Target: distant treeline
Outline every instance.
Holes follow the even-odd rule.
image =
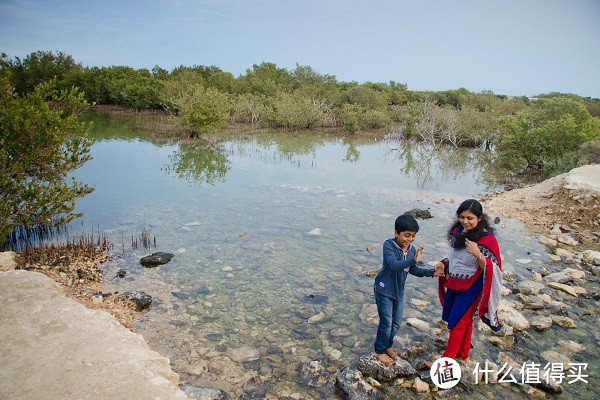
[[[514,170],[529,168],[541,169],[550,174],[562,171],[583,163],[594,161],[600,151],[600,99],[584,98],[571,94],[554,93],[542,94],[534,98],[499,95],[489,91],[474,93],[464,88],[444,91],[409,91],[406,85],[392,81],[388,83],[339,82],[335,76],[319,73],[309,66],[298,65],[292,71],[268,62],[253,66],[237,77],[215,66],[180,66],[169,71],[157,66],[150,70],[122,66],[100,67],[84,67],[70,56],[61,52],[36,51],[23,58],[5,59],[2,67],[9,70],[9,80],[19,95],[28,94],[40,83],[53,79],[58,89],[79,88],[90,103],[116,105],[138,109],[163,109],[176,116],[181,126],[191,132],[200,133],[228,123],[246,123],[269,127],[292,129],[337,128],[349,133],[365,130],[384,129],[400,132],[406,137],[427,141],[437,147],[443,144],[458,146],[487,146],[499,150],[501,160],[511,164]]]

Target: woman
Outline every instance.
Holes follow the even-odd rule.
[[[480,202],[474,199],[467,199],[459,206],[456,213],[458,218],[449,229],[448,236],[450,247],[446,258],[436,265],[436,269],[445,269],[445,276],[440,278],[439,287],[439,295],[443,308],[442,319],[447,322],[450,333],[444,357],[466,359],[469,355],[474,319],[476,314],[496,332],[501,328],[497,315],[501,289],[501,261],[498,243]]]

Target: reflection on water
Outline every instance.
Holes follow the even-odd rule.
[[[488,154],[471,149],[447,149],[433,153],[427,146],[402,143],[392,139],[314,137],[307,134],[280,134],[264,132],[254,135],[221,134],[219,146],[148,143],[139,132],[118,134],[118,129],[109,128],[111,121],[105,121],[96,125],[98,141],[92,149],[93,160],[77,172],[80,179],[96,186],[96,191],[78,203],[86,227],[99,225],[118,244],[123,236],[146,227],[157,237],[158,250],[176,253],[171,263],[152,269],[141,268],[142,249],[118,251],[105,268],[106,291],[142,290],[154,296],[154,307],[140,318],[137,327],[152,347],[171,359],[172,365],[192,383],[209,382],[226,390],[256,374],[270,391],[300,392],[314,398],[333,397],[331,384],[321,388],[304,387],[298,380],[298,367],[303,361],[320,360],[333,372],[371,351],[376,327],[360,317],[361,311],[373,304],[373,278],[366,277],[363,272],[381,266],[381,243],[392,235],[395,216],[413,208],[428,208],[435,218],[421,221],[416,243],[426,247],[425,262],[438,261],[446,252],[444,236],[460,200],[495,188],[490,180],[483,178],[490,168]],[[546,262],[545,249],[515,221],[503,221],[497,228],[505,268],[530,277],[529,269]],[[434,279],[408,277],[404,317],[417,317],[435,327],[441,316]],[[590,349],[595,347],[592,335],[577,337],[573,330],[556,329],[551,335],[533,332],[521,351],[532,354],[553,347],[558,337],[573,339]],[[475,358],[496,360],[499,350],[487,342],[488,333],[474,333]],[[476,389],[471,398],[486,398],[497,395],[507,398],[522,398],[522,392],[492,385]],[[398,341],[433,343],[433,334],[402,324]],[[260,352],[260,359],[241,363],[232,361],[232,350],[242,347]],[[593,332],[583,320],[577,332]],[[594,359],[590,350],[575,357],[580,361],[587,357]],[[125,279],[115,277],[118,269],[128,270]],[[526,267],[515,260],[524,258],[532,260]],[[107,129],[108,137],[102,140],[102,130]],[[410,300],[422,300],[419,307]]]
[[[224,182],[226,174],[230,167],[230,162],[221,148],[214,144],[208,143],[180,143],[177,150],[169,156],[170,161],[163,169],[168,173],[172,173],[180,178],[190,182],[200,184],[204,182],[212,185],[217,181]]]

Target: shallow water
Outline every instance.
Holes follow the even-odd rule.
[[[370,351],[377,327],[363,323],[358,316],[364,305],[373,303],[372,282],[363,272],[381,267],[381,243],[392,235],[395,216],[414,208],[428,208],[435,218],[422,220],[415,244],[425,246],[425,263],[442,259],[446,247],[444,237],[459,201],[497,189],[488,153],[472,149],[446,149],[436,152],[426,146],[403,143],[393,136],[386,139],[339,138],[287,133],[221,135],[222,146],[217,149],[200,144],[168,144],[147,140],[148,134],[137,130],[125,120],[94,117],[97,141],[92,150],[93,159],[75,174],[97,190],[76,204],[84,216],[70,231],[100,227],[114,245],[113,258],[105,267],[106,291],[142,290],[154,296],[153,308],[139,319],[137,329],[156,350],[168,357],[178,371],[191,372],[204,356],[219,360],[230,350],[244,346],[261,351],[261,359],[238,366],[239,372],[258,371],[271,391],[286,390],[317,398],[334,394],[305,387],[298,382],[297,367],[304,360],[321,360],[334,371]],[[580,398],[594,398],[600,391],[593,375],[597,370],[597,344],[591,333],[599,322],[595,316],[589,325],[583,320],[578,330],[555,328],[542,334],[531,330],[531,338],[517,344],[521,352],[535,359],[541,349],[550,349],[560,337],[575,340],[588,348],[574,358],[576,362],[590,362],[590,384],[565,385],[564,399],[576,392]],[[520,224],[502,216],[497,232],[505,267],[529,278],[529,270],[547,262],[546,249]],[[435,326],[441,316],[434,279],[408,277],[404,317],[417,317]],[[476,387],[473,398],[501,395],[506,398],[526,398],[520,389],[494,385]],[[143,269],[138,259],[156,250],[176,254],[171,263],[152,269]],[[485,333],[474,333],[475,355],[496,361],[498,350],[487,343]],[[433,341],[431,334],[403,324],[398,341]],[[131,234],[138,236],[144,228],[156,237],[157,247],[131,249]],[[307,317],[321,313],[326,317],[320,323],[307,323]],[[410,298],[429,302],[423,309],[410,304]],[[326,355],[332,348],[342,353],[336,361]],[[115,278],[117,269],[127,269],[126,279]]]

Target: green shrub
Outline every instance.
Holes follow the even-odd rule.
[[[178,115],[183,126],[193,132],[198,133],[223,126],[229,116],[229,100],[226,94],[211,88],[205,89],[201,86],[197,86],[193,92],[184,94],[178,98],[174,99],[174,105],[178,111]]]
[[[369,128],[381,128],[386,126],[390,124],[391,120],[389,116],[384,112],[379,110],[372,110],[370,109],[365,111],[362,117],[361,121],[363,125]]]

